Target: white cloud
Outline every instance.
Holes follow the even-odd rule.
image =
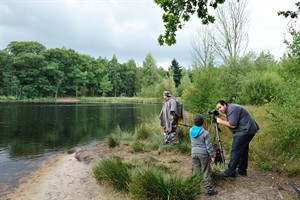
[[[37,41],[43,44],[48,48],[60,48],[62,47],[71,48],[80,53],[86,54],[96,57],[104,57],[111,59],[113,55],[117,56],[119,62],[125,62],[130,59],[134,59],[140,66],[147,54],[151,53],[157,62],[158,66],[168,67],[174,58],[178,61],[181,66],[186,67],[191,66],[191,54],[190,56],[192,38],[196,33],[200,21],[195,15],[185,26],[183,30],[178,30],[177,35],[177,41],[176,45],[170,46],[159,46],[157,39],[160,34],[164,33],[164,29],[161,17],[163,12],[160,7],[151,0],[115,0],[111,1],[105,0],[25,0],[21,1],[11,0],[2,0],[0,6],[1,11],[0,36],[0,49],[4,48],[12,41]],[[264,50],[269,51],[278,58],[283,54],[285,46],[282,42],[286,28],[287,20],[276,15],[279,10],[293,9],[295,4],[284,0],[278,0],[274,1],[268,0],[250,0],[252,6],[251,23],[249,31],[250,42],[248,50],[252,50],[258,53]]]

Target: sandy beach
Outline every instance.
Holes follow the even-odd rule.
[[[76,200],[111,199],[124,199],[124,197],[119,196],[119,194],[111,189],[97,184],[92,172],[92,163],[79,162],[75,157],[75,153],[71,154],[61,153],[50,157],[47,161],[42,163],[38,170],[34,172],[29,176],[22,179],[19,186],[13,193],[5,195],[1,200],[52,200],[56,199],[59,200],[71,200],[78,199]]]

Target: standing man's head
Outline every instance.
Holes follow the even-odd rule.
[[[171,97],[171,93],[168,91],[164,91],[163,95],[164,99],[165,100],[169,99]]]
[[[199,127],[203,125],[204,121],[204,119],[201,115],[197,114],[195,116],[194,114],[194,118],[193,116],[195,126],[199,126]]]
[[[224,113],[226,112],[228,104],[225,100],[218,100],[216,103],[216,109],[221,112]]]

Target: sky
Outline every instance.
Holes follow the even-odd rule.
[[[131,59],[135,60],[138,66],[141,66],[147,54],[151,53],[159,67],[161,66],[166,69],[171,65],[171,61],[175,58],[182,67],[187,68],[192,66],[192,47],[193,37],[197,36],[197,31],[201,25],[199,19],[195,16],[188,22],[182,30],[178,30],[176,39],[177,43],[171,46],[166,45],[162,46],[159,45],[157,39],[159,35],[164,33],[164,26],[161,18],[164,11],[151,0],[0,0],[0,50],[4,49],[11,41],[36,41],[44,45],[47,49],[52,48],[63,48],[72,49],[81,54],[86,54],[96,58],[100,57],[111,60],[114,54],[117,58],[119,63],[124,63]],[[283,40],[287,32],[287,24],[289,20],[277,15],[277,12],[281,10],[295,10],[297,1],[287,0],[248,0],[250,13],[249,40],[247,51],[253,51],[258,54],[263,51],[271,53],[278,60],[286,50]]]

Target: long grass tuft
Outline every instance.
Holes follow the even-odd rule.
[[[111,157],[100,161],[96,164],[93,167],[93,173],[97,181],[100,182],[104,181],[114,186],[119,190],[123,190],[127,191],[130,180],[130,175],[126,165],[123,164],[122,160],[118,157]]]
[[[154,169],[147,169],[149,170],[139,171],[134,174],[132,178],[132,181],[129,188],[130,193],[133,199],[159,199],[182,200],[191,200],[195,199],[197,195],[201,193],[200,184],[202,180],[202,175],[199,173],[194,173],[189,176],[190,177],[184,178],[178,175],[172,176],[165,179],[164,175],[161,171]]]

